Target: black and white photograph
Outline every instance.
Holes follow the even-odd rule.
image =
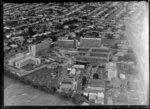
[[[16,3],[12,1],[12,3],[3,2],[3,17],[2,15],[3,23],[3,37],[4,69],[3,73],[4,81],[4,106],[116,106],[149,105],[149,4],[145,1],[123,1],[71,2],[54,2]]]

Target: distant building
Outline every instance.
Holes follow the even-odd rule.
[[[18,40],[22,42],[24,41],[24,38],[21,36],[17,36],[19,37],[13,37],[10,39],[14,40]]]
[[[80,41],[80,47],[100,47],[101,45],[101,39],[99,38],[81,38]]]
[[[67,52],[65,54],[69,55],[74,56],[78,55],[78,51],[74,51],[70,50],[72,51],[65,51]]]
[[[57,42],[59,47],[67,49],[72,48],[76,48],[78,41],[76,40],[71,40],[61,39],[63,40],[58,40],[58,42]]]
[[[117,39],[110,39],[102,38],[102,45],[107,46],[112,46],[118,43],[120,41]]]
[[[31,45],[27,46],[29,47],[29,52],[32,53],[33,56],[41,55],[39,54],[42,53],[48,50],[49,49],[52,42],[51,40],[45,40],[43,41],[39,44],[35,45]]]

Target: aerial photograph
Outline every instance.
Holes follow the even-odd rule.
[[[36,3],[3,3],[3,34],[4,72],[4,106],[92,106],[100,106],[111,105],[115,106],[120,105],[149,105],[149,33],[148,2],[142,1],[127,2],[111,1],[105,2],[58,2]]]

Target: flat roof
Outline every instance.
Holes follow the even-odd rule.
[[[90,56],[86,57],[88,56],[83,56],[77,55],[76,58],[89,59],[94,59],[103,60],[107,60],[107,57],[102,57],[94,56]]]

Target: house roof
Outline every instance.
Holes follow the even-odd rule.
[[[90,84],[87,86],[94,87],[103,87],[104,89],[105,85],[105,80],[103,79],[92,79],[91,81],[90,79]]]
[[[73,85],[71,84],[61,84],[61,86],[59,87],[64,88],[72,88]]]

